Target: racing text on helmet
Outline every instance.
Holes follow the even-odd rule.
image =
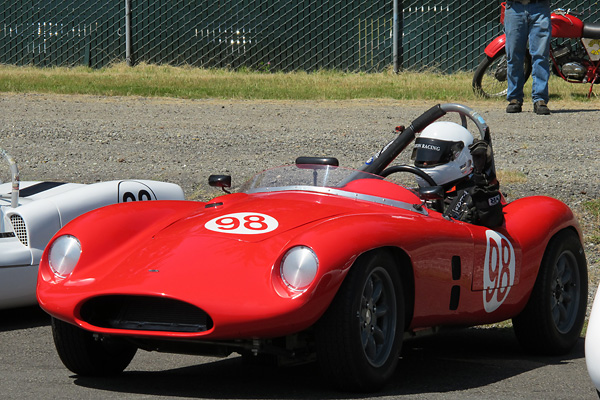
[[[473,143],[474,139],[471,133],[461,125],[447,121],[439,121],[428,125],[415,140],[412,156],[414,165],[433,178],[438,185],[444,185],[449,184],[469,176],[473,170],[473,160],[468,147]],[[427,186],[424,181],[417,179],[420,186]]]
[[[444,164],[454,160],[458,157],[465,146],[462,141],[454,142],[441,141],[436,139],[424,138],[420,137],[415,140],[415,144],[411,158],[415,161],[415,166],[422,168],[433,167],[437,165]]]

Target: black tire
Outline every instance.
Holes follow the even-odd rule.
[[[99,340],[95,339],[92,333],[52,317],[52,331],[55,345],[59,356],[64,365],[71,371],[81,376],[107,376],[120,374],[129,364],[137,351],[136,347],[117,338]]]
[[[506,53],[504,48],[492,57],[485,56],[475,71],[472,83],[473,90],[475,95],[487,98],[498,97],[505,97],[508,89]],[[526,55],[524,65],[524,73],[527,80],[531,74],[531,57]]]
[[[584,323],[587,308],[588,286],[587,264],[583,248],[577,234],[571,230],[563,230],[554,236],[550,241],[545,251],[535,284],[529,300],[525,308],[517,317],[513,318],[514,331],[522,347],[535,354],[550,355],[560,355],[569,352],[577,342]]]
[[[378,390],[390,379],[397,365],[404,332],[404,296],[399,272],[392,256],[388,252],[380,251],[362,257],[353,265],[328,310],[316,325],[316,342],[318,362],[325,377],[341,390],[366,392]]]

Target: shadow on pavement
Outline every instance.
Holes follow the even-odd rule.
[[[187,367],[162,371],[144,372],[128,371],[115,378],[93,378],[75,377],[75,385],[113,392],[134,393],[148,395],[226,399],[299,399],[318,398],[322,399],[379,397],[459,391],[481,387],[551,364],[559,364],[584,357],[584,343],[582,338],[571,353],[562,357],[536,357],[528,355],[521,350],[511,329],[480,329],[473,328],[440,333],[433,336],[405,341],[401,359],[392,382],[381,391],[373,394],[358,394],[339,392],[330,387],[320,375],[316,363],[293,367],[280,367],[248,366],[242,363],[241,356]]]
[[[0,310],[0,332],[24,329],[43,326],[50,324],[50,317],[38,306],[33,306],[29,307],[25,307],[5,310]]]

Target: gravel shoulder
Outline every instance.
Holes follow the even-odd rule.
[[[262,169],[290,163],[299,155],[336,156],[342,166],[357,167],[393,138],[395,126],[409,123],[436,102],[382,100],[312,101],[190,100],[32,94],[0,94],[0,145],[15,158],[19,166],[22,180],[47,180],[89,183],[120,178],[154,179],[174,182],[182,186],[189,199],[205,200],[220,193],[206,184],[208,176],[213,173],[227,173],[233,175],[234,185],[239,185]],[[553,115],[537,116],[525,105],[523,113],[515,115],[504,113],[504,103],[479,102],[467,105],[480,113],[491,128],[497,169],[510,175],[500,186],[510,199],[534,195],[548,195],[566,202],[577,214],[587,236],[598,233],[598,221],[583,209],[583,202],[600,199],[600,138],[595,127],[600,119],[600,109],[596,101],[585,103],[551,103]],[[590,271],[590,292],[594,292],[600,279],[600,246],[587,241],[586,250]]]

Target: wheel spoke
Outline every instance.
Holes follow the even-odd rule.
[[[384,316],[388,313],[389,309],[388,305],[384,303],[385,304],[378,305],[375,312],[374,316],[378,319]]]
[[[361,332],[361,340],[362,346],[365,350],[366,349],[370,335],[368,329],[363,329]]]
[[[573,277],[571,268],[567,268],[562,275],[560,279],[561,284],[564,286],[571,282]]]
[[[564,322],[567,317],[567,311],[565,306],[561,303],[559,303],[558,307],[557,307],[559,311],[559,319],[562,323],[563,320]]]
[[[377,347],[373,336],[369,334],[368,339],[365,348],[365,353],[369,359],[374,360],[376,357],[377,351]]]
[[[383,344],[385,340],[385,335],[383,331],[377,326],[375,326],[373,332],[373,338],[375,343],[379,344]]]
[[[557,327],[560,328],[562,324],[566,319],[568,315],[567,310],[564,304],[559,302],[552,310],[553,318]]]
[[[380,279],[374,285],[373,289],[372,298],[375,304],[379,300],[383,292],[383,284]]]
[[[563,274],[564,275],[566,267],[566,261],[564,257],[560,257],[556,265],[556,278],[558,279],[562,279]]]
[[[552,309],[552,317],[554,322],[557,327],[559,326],[560,318],[560,314],[559,307],[560,307],[557,303]]]
[[[367,282],[365,286],[364,295],[367,299],[368,300],[372,299],[373,298],[373,294],[374,288],[373,278],[371,277]]]
[[[367,306],[369,299],[365,296],[364,295],[361,297],[360,312],[361,318],[364,316],[362,311],[366,310],[369,307]]]

